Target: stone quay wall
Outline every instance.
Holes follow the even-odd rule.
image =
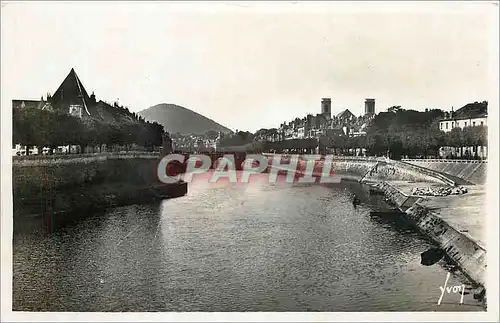
[[[481,185],[486,183],[488,163],[483,160],[455,160],[433,159],[403,159],[404,162],[447,174],[460,178],[474,184]]]
[[[383,183],[377,186],[384,191],[384,195],[392,201],[401,211],[405,212],[416,228],[440,247],[447,255],[461,270],[466,275],[474,282],[485,289],[485,278],[487,263],[486,250],[470,238],[461,233],[430,210],[419,203],[420,197],[409,196],[401,192],[394,187],[387,183]]]
[[[476,283],[485,288],[485,278],[487,263],[486,250],[480,246],[474,241],[461,233],[439,217],[426,208],[417,203],[410,207],[406,212],[418,229],[442,248],[446,253],[461,269],[463,273]]]
[[[63,212],[107,205],[116,205],[125,204],[150,195],[157,196],[168,193],[168,187],[159,181],[157,176],[158,154],[138,153],[115,154],[109,153],[105,154],[46,156],[13,158],[12,173],[13,203],[14,215],[38,214]]]
[[[381,182],[385,181],[398,180],[420,182],[429,182],[447,185],[454,186],[455,182],[438,172],[421,167],[385,158],[367,157],[334,156],[332,169],[333,168],[334,173],[349,179],[355,179],[359,181],[374,182]],[[267,158],[272,158],[275,154],[264,154]],[[288,155],[280,155],[286,159]]]

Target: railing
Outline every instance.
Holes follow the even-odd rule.
[[[301,156],[333,156],[334,161],[335,160],[354,160],[373,161],[386,161],[390,159],[383,157],[361,156],[347,156],[328,154],[323,155],[317,154],[289,154],[281,153],[283,154],[275,153],[263,153],[261,154],[267,157],[276,155],[280,155],[285,158],[289,156],[296,155]]]
[[[68,159],[88,157],[105,156],[133,155],[135,154],[148,155],[159,155],[159,152],[137,151],[123,151],[119,152],[103,152],[89,153],[85,153],[77,154],[79,153],[63,154],[44,155],[38,154],[39,155],[20,156],[12,156],[13,161],[34,160],[59,159]]]
[[[103,161],[109,159],[131,159],[138,158],[153,159],[159,157],[159,153],[155,152],[132,151],[128,152],[109,152],[103,153],[81,154],[55,155],[17,156],[13,156],[12,162],[13,166],[33,166],[42,165],[63,164],[67,164],[85,162]]]
[[[409,162],[428,162],[447,163],[487,163],[487,160],[464,160],[456,159],[458,160],[452,159],[403,159],[400,161]]]

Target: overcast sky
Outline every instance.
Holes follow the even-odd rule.
[[[492,34],[498,8],[490,3],[403,4],[333,3],[267,4],[263,3],[187,4],[115,2],[42,3],[32,1],[2,4],[2,74],[14,98],[39,99],[42,94],[55,91],[69,71],[74,68],[88,92],[94,91],[98,99],[109,101],[117,100],[135,112],[159,103],[174,103],[198,112],[230,128],[254,131],[263,127],[276,127],[282,122],[311,113],[319,113],[321,97],[331,97],[333,114],[347,108],[357,115],[362,114],[365,98],[375,98],[377,113],[393,105],[414,109],[459,107],[471,101],[490,100],[490,78],[492,54],[490,49],[497,44]]]

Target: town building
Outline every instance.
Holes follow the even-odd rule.
[[[54,93],[53,95],[47,94],[47,98],[45,101],[42,96],[41,101],[35,100],[13,100],[13,108],[33,108],[63,112],[81,118],[91,118],[106,122],[114,121],[119,122],[135,122],[134,118],[127,108],[121,106],[116,102],[111,104],[101,100],[97,101],[94,92],[90,96],[73,68],[72,68],[66,77]]]
[[[296,118],[292,121],[282,123],[277,130],[277,136],[272,136],[269,141],[275,141],[297,139],[303,139],[318,138],[323,135],[341,135],[351,137],[365,135],[367,127],[375,115],[375,99],[366,99],[365,104],[365,115],[357,117],[347,108],[336,115],[332,116],[331,103],[331,98],[321,98],[321,113],[315,115],[309,114],[303,118]],[[255,140],[261,140],[260,136]]]
[[[487,126],[487,119],[488,115],[487,110],[487,101],[470,103],[461,108],[456,111],[451,110],[450,112],[446,113],[446,116],[439,123],[439,128],[441,131],[448,132],[455,128],[460,128],[462,129],[467,127],[482,126]]]
[[[455,111],[454,112],[452,107],[451,111],[446,113],[444,118],[439,123],[439,129],[444,132],[449,132],[453,129],[459,128],[464,129],[470,127],[487,127],[487,116],[488,118],[487,107],[488,103],[485,101],[470,103]],[[488,157],[488,150],[487,146],[473,146],[469,147],[440,147],[439,154],[441,158],[469,158],[471,157],[485,159]]]
[[[48,93],[45,100],[42,95],[41,100],[14,99],[12,102],[13,109],[38,109],[65,113],[82,119],[91,118],[100,122],[108,123],[112,122],[121,123],[132,123],[137,121],[134,115],[128,111],[126,107],[119,106],[117,102],[112,105],[103,101],[97,101],[94,93],[89,95],[79,78],[73,67],[53,95]],[[78,145],[70,145],[72,146],[58,147],[55,153],[77,152]],[[26,151],[19,145],[13,144],[13,155],[25,155]],[[27,152],[30,154],[37,154],[46,153],[48,148],[38,149],[34,147]]]

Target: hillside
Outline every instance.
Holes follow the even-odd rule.
[[[111,105],[101,100],[93,106],[94,113],[92,115],[95,119],[101,122],[108,123],[124,124],[131,123],[136,123],[140,122],[133,113],[129,112],[126,108],[116,105]]]
[[[138,112],[139,115],[150,121],[155,121],[164,126],[165,130],[171,133],[192,134],[203,134],[209,131],[214,131],[226,133],[232,132],[231,130],[206,117],[188,109],[174,104],[168,104],[162,103]]]

